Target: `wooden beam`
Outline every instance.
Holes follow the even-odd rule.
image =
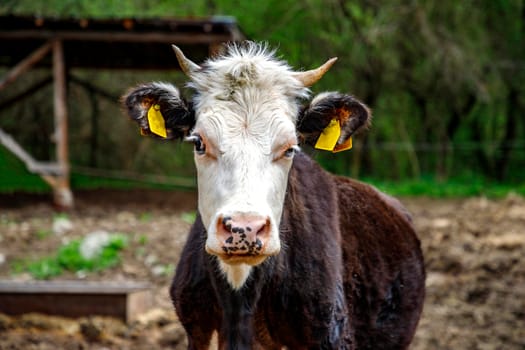
[[[58,40],[54,40],[52,44],[53,50],[53,67],[54,89],[54,114],[55,130],[56,154],[57,161],[62,171],[61,175],[57,177],[56,185],[53,188],[55,204],[61,208],[68,209],[73,207],[73,196],[70,188],[69,179],[70,168],[69,166],[68,143],[68,125],[66,83],[66,72],[62,41]]]
[[[31,155],[24,150],[9,134],[5,132],[0,128],[0,143],[9,150],[17,157],[25,163],[26,167],[30,168],[29,167],[36,162]]]
[[[32,67],[36,63],[42,59],[50,50],[52,46],[50,40],[43,45],[34,51],[27,57],[10,70],[6,75],[0,82],[0,91],[2,90],[16,79],[20,75]]]
[[[33,173],[43,175],[54,176],[61,175],[61,169],[56,163],[52,163],[40,162],[36,160],[17,143],[10,135],[5,132],[0,128],[0,143],[10,151],[24,163],[29,171]]]
[[[159,43],[180,44],[203,44],[224,43],[232,40],[232,35],[228,33],[221,34],[205,33],[174,33],[152,32],[135,33],[119,32],[71,31],[28,30],[15,30],[7,32],[0,32],[0,39],[46,39],[50,40],[54,38],[59,40],[88,41],[130,42],[143,43],[150,43],[155,42]]]

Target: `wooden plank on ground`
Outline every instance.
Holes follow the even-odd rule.
[[[35,281],[25,282],[6,280],[0,280],[0,313],[15,315],[34,312],[69,317],[81,317],[93,315],[108,316],[117,318],[127,322],[134,320],[139,315],[147,311],[151,306],[151,288],[149,284],[137,282],[103,282],[81,281]]]

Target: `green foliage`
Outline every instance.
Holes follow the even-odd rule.
[[[148,212],[144,212],[140,214],[140,216],[139,220],[142,222],[150,222],[152,219],[152,214]]]
[[[74,240],[60,247],[55,255],[31,261],[18,261],[13,264],[12,269],[13,273],[29,272],[35,279],[46,279],[60,275],[65,271],[76,272],[95,272],[116,266],[120,261],[119,253],[127,246],[127,237],[122,234],[114,234],[109,236],[109,241],[102,248],[98,254],[90,258],[84,257],[81,253],[80,247],[83,240]]]
[[[0,193],[8,193],[23,189],[26,191],[38,193],[48,191],[49,189],[48,185],[37,175],[28,173],[23,163],[16,158],[5,149],[4,147],[0,146]]]
[[[44,258],[38,261],[28,263],[23,269],[30,273],[34,278],[39,279],[48,279],[52,277],[58,276],[63,273],[63,269],[55,258]]]
[[[181,215],[181,219],[185,222],[189,224],[193,224],[195,222],[196,216],[196,212],[194,211],[192,212],[183,212]]]
[[[53,215],[53,219],[55,220],[60,219],[69,219],[69,217],[67,213],[61,212],[60,213],[56,213]]]
[[[100,0],[4,0],[0,5],[0,13],[87,18],[233,16],[249,39],[267,42],[296,69],[313,68],[334,55],[340,60],[323,79],[313,87],[313,91],[334,90],[350,92],[370,105],[374,112],[373,128],[365,135],[356,137],[352,152],[335,155],[325,153],[315,155],[324,167],[336,173],[393,184],[412,194],[425,192],[433,195],[480,194],[488,187],[497,192],[519,188],[525,180],[525,91],[523,62],[525,58],[524,2],[520,0],[436,1],[302,0],[298,1],[170,0],[147,1],[143,0],[112,1]],[[73,167],[72,185],[74,189],[109,187],[126,189],[136,187],[171,189],[187,188],[159,178],[126,179],[75,172],[75,165],[124,170],[136,173],[195,177],[190,146],[158,142],[137,137],[137,131],[127,123],[114,103],[101,100],[99,108],[106,117],[100,119],[102,134],[97,164],[90,164],[89,146],[90,101],[83,90],[72,87],[69,94],[77,100],[71,104],[70,136]],[[22,144],[32,145],[32,154],[41,153],[41,158],[52,153],[52,145],[44,138],[52,123],[41,116],[52,115],[52,106],[48,103],[50,90],[45,90],[31,98],[32,103],[7,109],[0,116],[0,127],[17,131]],[[150,73],[89,72],[73,70],[74,74],[106,88],[116,96],[138,81],[164,80],[183,85],[184,78],[180,74]],[[22,189],[33,191],[47,191],[47,186],[39,177],[26,174],[23,166],[0,147],[0,192]],[[473,176],[484,180],[458,184]]]
[[[43,229],[39,229],[36,233],[37,238],[40,239],[44,239],[48,237],[52,234],[52,232],[51,230]]]
[[[501,198],[506,196],[511,193],[515,193],[525,197],[525,184],[513,185],[502,183],[492,182],[480,177],[473,176],[469,178],[458,178],[450,179],[445,182],[441,182],[431,177],[424,177],[418,180],[412,180],[408,179],[397,181],[380,181],[376,179],[365,179],[366,182],[372,184],[382,191],[395,196],[403,196],[407,197],[420,196],[424,196],[434,198],[458,198],[474,196],[484,196],[494,198]]]
[[[202,0],[195,0],[190,2],[182,0],[159,0],[155,1],[135,0],[93,0],[89,1],[83,0],[4,0],[0,6],[0,11],[21,14],[31,13],[40,16],[77,17],[110,18],[134,17],[140,14],[141,17],[169,16],[201,16],[205,14],[205,6],[207,2]]]
[[[137,240],[138,244],[143,245],[145,245],[147,243],[148,239],[147,235],[143,234],[142,234],[138,236]]]
[[[138,179],[99,176],[74,173],[71,176],[71,184],[72,188],[85,190],[102,188],[125,189],[141,188],[146,189],[163,189],[167,190],[172,189],[178,189],[182,190],[187,189],[191,189],[195,187],[195,179],[191,178],[171,177],[159,179],[154,175],[145,177]]]

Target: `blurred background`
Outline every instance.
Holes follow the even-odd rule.
[[[224,0],[164,1],[86,1],[52,0],[46,1],[2,0],[0,14],[28,15],[37,18],[111,19],[118,18],[206,18],[212,16],[231,16],[247,39],[266,41],[295,69],[308,69],[317,66],[335,55],[340,59],[330,72],[313,87],[314,92],[337,90],[353,93],[373,109],[374,118],[372,130],[356,138],[354,150],[342,154],[313,153],[329,171],[368,180],[391,192],[402,194],[501,194],[513,190],[524,193],[525,166],[525,97],[524,13],[523,2],[518,0],[456,1],[413,1],[273,0],[252,2]],[[69,84],[67,94],[69,118],[70,157],[73,189],[102,185],[127,186],[127,181],[105,181],[109,179],[132,180],[132,186],[175,187],[180,183],[178,177],[193,177],[192,155],[185,146],[137,138],[137,131],[122,115],[117,100],[130,85],[153,80],[166,80],[183,87],[186,78],[175,69],[153,70],[122,69],[118,70],[71,68],[68,73],[106,92],[102,97],[80,84]],[[3,103],[44,77],[46,70],[36,68],[0,92],[0,126],[39,160],[53,159],[55,152],[50,136],[53,131],[52,85],[38,91],[19,103],[7,104]],[[0,148],[0,191],[46,191],[47,187],[36,177],[28,177],[23,168],[4,148]],[[7,72],[10,66],[2,66],[0,72]],[[135,60],[140,60],[140,53],[133,53]],[[94,58],[105,52],[92,52]]]
[[[372,108],[374,117],[371,129],[355,137],[353,150],[335,154],[304,148],[328,170],[371,183],[400,198],[411,212],[424,252],[427,274],[425,308],[411,349],[525,349],[525,38],[525,5],[523,0],[352,0],[253,0],[0,0],[0,349],[186,349],[185,334],[175,316],[167,291],[187,232],[196,215],[195,174],[191,145],[141,137],[135,124],[122,113],[118,100],[131,85],[156,80],[172,82],[190,96],[170,45],[172,34],[187,56],[198,63],[219,50],[219,41],[248,39],[267,42],[296,70],[312,69],[335,55],[340,60],[312,89],[314,93],[336,90],[353,94]],[[88,282],[111,282],[140,281],[149,283],[154,294],[152,308],[132,322],[89,316],[72,320],[32,314],[4,315],[2,297],[12,282],[22,282],[22,289],[36,280]],[[64,212],[52,204],[52,181],[60,188],[62,179],[69,183],[76,200],[74,208]],[[56,108],[62,101],[67,112],[67,155],[62,152],[64,134],[55,131]],[[63,41],[64,62],[56,59],[57,45],[45,42],[59,30],[70,39]],[[83,245],[100,249],[88,257],[82,254]],[[60,164],[69,164],[70,174],[62,178]],[[36,37],[23,44],[15,38],[27,38],[28,29]]]

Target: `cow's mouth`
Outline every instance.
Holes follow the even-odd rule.
[[[216,254],[220,260],[227,264],[231,265],[246,264],[252,266],[256,266],[264,262],[270,255],[264,255],[242,254]]]
[[[247,246],[231,244],[216,245],[212,244],[206,244],[205,249],[208,254],[216,256],[224,263],[230,265],[235,265],[244,264],[252,266],[256,266],[262,263],[270,256],[278,254],[280,250],[279,246],[275,247],[271,245],[259,245],[255,244]]]

